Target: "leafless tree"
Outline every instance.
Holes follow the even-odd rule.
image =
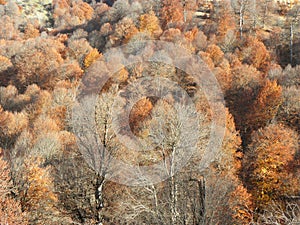
[[[83,98],[80,107],[75,107],[73,111],[72,122],[72,126],[77,138],[77,143],[82,154],[85,160],[88,164],[95,172],[96,175],[94,179],[95,187],[94,194],[96,205],[97,217],[97,221],[100,222],[103,220],[101,213],[101,209],[104,207],[103,188],[106,181],[106,177],[110,172],[110,165],[112,157],[114,156],[119,148],[119,143],[116,139],[116,136],[112,129],[112,109],[114,98],[114,93],[107,93],[100,96],[88,96]]]
[[[279,225],[283,224],[290,225],[295,225],[300,223],[300,209],[299,202],[294,202],[296,203],[289,203],[284,207],[275,203],[273,203],[266,211],[259,215],[259,217],[258,222],[255,224],[275,225]]]

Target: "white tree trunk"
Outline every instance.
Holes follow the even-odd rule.
[[[293,22],[291,22],[290,27],[290,63],[292,66],[293,62],[293,45],[294,39],[293,41],[294,37],[294,33]]]

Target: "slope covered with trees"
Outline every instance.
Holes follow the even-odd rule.
[[[111,224],[221,225],[272,224],[300,224],[300,154],[299,150],[300,120],[300,2],[294,1],[290,4],[269,0],[204,1],[200,0],[123,0],[111,1],[53,0],[50,4],[28,1],[0,0],[0,224],[84,224],[88,225]],[[196,80],[195,69],[198,76],[206,72],[216,78],[222,93],[206,93],[206,88],[212,91],[216,88],[206,80]],[[164,179],[153,183],[141,171],[160,162],[162,166],[159,173],[154,170],[153,174]],[[132,151],[126,144],[133,140],[143,140],[137,151]],[[200,70],[193,60],[185,59],[185,53],[192,55],[204,63]],[[116,161],[128,164],[135,168],[134,175],[125,167],[118,168]],[[162,49],[163,43],[173,43],[174,49]],[[223,137],[211,143],[214,132]],[[39,4],[39,16],[34,17],[35,4]],[[215,118],[223,118],[224,125],[215,124]],[[160,78],[168,81],[165,86],[157,82]],[[180,163],[187,155],[189,159],[178,169]],[[134,176],[139,185],[125,185],[132,182]],[[125,51],[121,54],[115,50],[124,47]],[[96,93],[95,99],[83,98]],[[126,58],[138,63],[126,64]],[[176,66],[177,59],[181,60],[181,67]],[[116,121],[122,122],[119,127],[115,127]],[[130,102],[141,96],[132,106]],[[80,97],[83,103],[78,107]],[[220,146],[215,152],[213,146]]]

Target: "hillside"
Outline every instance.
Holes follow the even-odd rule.
[[[220,1],[192,0],[119,0],[115,1],[51,0],[0,0],[0,225],[61,225],[75,224],[92,225],[217,225],[291,225],[300,223],[300,34],[300,5],[299,1],[245,0]]]

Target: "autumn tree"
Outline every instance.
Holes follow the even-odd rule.
[[[114,33],[109,36],[109,42],[107,43],[107,47],[112,46],[117,46],[123,43],[126,43],[130,41],[130,40],[134,35],[138,33],[138,30],[135,25],[133,20],[131,18],[125,17],[123,19],[118,22],[115,26]]]
[[[101,57],[101,53],[99,53],[97,49],[92,49],[86,56],[84,59],[84,67],[87,68],[96,60]]]
[[[213,61],[215,65],[216,66],[217,66],[222,62],[224,55],[224,54],[220,48],[218,46],[214,45],[209,45],[206,50],[206,53],[208,53],[210,57]]]
[[[252,219],[253,204],[252,203],[252,197],[239,179],[238,174],[241,167],[241,160],[243,159],[243,155],[241,147],[241,138],[235,127],[234,120],[231,114],[226,109],[226,125],[224,137],[222,141],[222,147],[215,155],[215,160],[211,164],[205,176],[206,187],[205,200],[205,212],[204,217],[205,224],[248,224]]]
[[[218,26],[217,35],[219,40],[222,41],[231,30],[235,30],[235,21],[232,13],[230,10],[230,5],[227,4],[229,3],[224,3],[224,6],[223,4],[219,7],[221,7],[218,11]]]
[[[285,124],[290,127],[293,128],[299,132],[300,132],[300,128],[299,123],[300,125],[300,120],[299,115],[300,105],[298,100],[300,92],[299,88],[295,86],[290,86],[292,87],[287,87],[283,88],[282,95],[282,99],[283,97],[282,103],[279,108],[276,118],[280,122]]]
[[[216,14],[217,18],[217,40],[218,44],[224,53],[231,52],[233,52],[237,44],[237,40],[236,27],[235,19],[233,13],[230,9],[230,6],[226,3],[222,4],[219,5],[221,5],[219,10],[218,10]]]
[[[252,65],[257,69],[264,72],[268,71],[268,67],[269,67],[271,61],[271,57],[270,54],[264,44],[260,41],[255,38],[249,37],[248,37],[242,50],[240,53],[240,60],[244,63],[248,63],[246,64]],[[258,52],[257,49],[261,49]]]
[[[239,65],[232,69],[232,79],[231,86],[225,94],[225,99],[231,114],[234,116],[236,128],[240,131],[242,137],[248,132],[248,128],[244,125],[245,121],[244,119],[245,115],[251,114],[251,108],[261,87],[263,86],[263,80],[260,73],[252,66],[243,65]]]
[[[41,35],[40,34],[40,33],[38,29],[32,24],[28,23],[26,26],[24,33],[24,39],[35,38]]]
[[[138,130],[143,122],[149,115],[153,107],[153,103],[147,98],[143,98],[145,99],[142,99],[135,104],[131,111],[129,119],[130,126],[133,132],[133,133],[138,134]]]
[[[180,0],[170,1],[172,0],[164,0],[162,4],[163,4],[161,11],[162,27],[166,28],[168,24],[177,23],[178,25],[178,23],[183,21],[183,8]]]
[[[20,191],[20,196],[23,209],[28,213],[28,218],[31,224],[40,224],[51,223],[54,219],[54,215],[58,213],[55,208],[55,205],[58,200],[54,190],[53,182],[51,177],[49,167],[43,168],[41,159],[37,158],[38,159],[25,161],[24,180],[24,185]]]
[[[278,85],[277,85],[276,81],[269,81],[267,80],[264,85],[260,90],[257,96],[255,101],[251,107],[249,112],[245,115],[245,126],[252,131],[252,130],[256,130],[267,125],[276,115],[280,105],[281,105],[282,99],[281,94],[282,96],[282,88]]]
[[[20,201],[16,200],[13,194],[16,194],[16,190],[13,185],[12,182],[10,175],[10,171],[8,163],[4,160],[3,155],[3,151],[4,150],[0,149],[0,204],[0,223],[2,224],[13,225],[24,225],[28,224],[27,217],[26,219],[26,214],[22,211]]]
[[[272,124],[253,133],[251,142],[245,155],[243,173],[244,181],[252,194],[257,208],[261,210],[267,209],[270,204],[274,201],[280,203],[283,201],[285,196],[292,195],[299,192],[299,180],[293,176],[293,172],[289,170],[289,163],[293,161],[298,147],[298,136],[294,131],[281,125],[276,124]]]
[[[279,83],[278,84],[284,87],[300,86],[300,79],[298,75],[300,70],[300,66],[293,67],[290,65],[286,66],[283,70],[279,65],[275,66],[268,71],[268,78],[271,80],[275,80]]]
[[[270,207],[262,213],[260,214],[259,215],[257,224],[278,225],[283,223],[284,224],[296,224],[300,222],[300,211],[299,204],[295,203],[289,203],[285,206],[283,206],[277,203],[272,203]]]
[[[92,18],[94,11],[92,7],[87,3],[82,1],[83,0],[77,1],[68,1],[66,0],[60,1],[54,0],[56,1],[53,1],[54,10],[53,15],[55,28],[56,27],[60,29],[65,28],[69,28],[72,26],[80,25],[88,21]]]
[[[58,50],[63,46],[59,43],[54,42],[58,46],[49,46],[49,41],[48,43],[43,40],[39,39],[40,40],[29,40],[25,46],[24,44],[24,49],[17,54],[13,61],[13,63],[18,72],[16,73],[15,77],[15,81],[16,85],[20,88],[25,88],[26,86],[34,83],[44,88],[53,86],[53,82],[55,82],[55,77],[59,76],[57,73],[57,68],[62,64],[63,60]],[[41,47],[43,46],[43,48],[38,48]]]
[[[159,20],[156,16],[153,11],[150,11],[150,13],[141,15],[140,18],[140,31],[143,32],[148,32],[154,37],[158,37],[162,32],[162,31],[159,24]]]
[[[0,81],[1,85],[6,86],[8,85],[10,79],[10,75],[14,72],[13,66],[10,59],[4,56],[0,56]]]
[[[0,145],[2,148],[6,148],[11,147],[20,133],[28,126],[28,118],[25,113],[14,113],[6,111],[3,110],[2,106],[0,106],[0,124],[1,126],[0,131],[1,145]]]

